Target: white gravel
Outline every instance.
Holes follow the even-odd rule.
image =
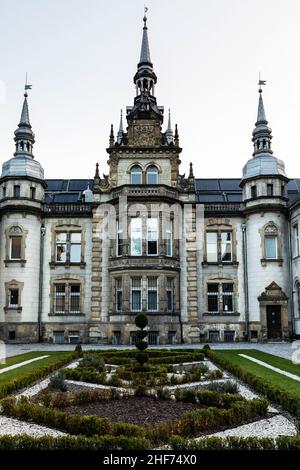
[[[248,424],[224,431],[215,433],[208,436],[202,436],[195,440],[200,440],[206,437],[212,437],[210,436],[219,437],[235,436],[238,437],[259,437],[257,438],[266,437],[273,438],[281,436],[292,436],[297,435],[297,431],[295,426],[292,422],[282,415],[278,415],[273,417],[266,419],[261,420]]]
[[[16,419],[8,418],[9,417],[0,416],[0,436],[7,435],[17,435],[26,434],[35,437],[41,437],[47,435],[55,437],[60,436],[67,435],[67,434],[57,430],[52,429],[42,426],[31,423],[22,422]]]
[[[253,357],[243,354],[237,354],[240,356],[257,364],[274,371],[289,378],[300,382],[300,376],[296,375],[273,366],[263,361],[257,359]]]

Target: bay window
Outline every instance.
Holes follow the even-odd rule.
[[[174,220],[170,219],[166,221],[166,255],[169,256],[173,256],[173,221]]]
[[[148,284],[147,289],[148,293],[147,296],[147,310],[150,312],[156,312],[158,309],[158,278],[156,277],[149,277],[147,280]]]
[[[121,312],[122,310],[122,278],[117,278],[115,281],[115,297],[116,307],[116,311]]]

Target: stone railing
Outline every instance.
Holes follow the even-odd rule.
[[[205,212],[242,212],[245,208],[244,204],[240,203],[231,203],[225,202],[223,203],[205,203],[204,206]]]
[[[112,191],[112,198],[123,196],[132,197],[150,197],[154,196],[159,197],[169,197],[174,199],[178,199],[178,194],[175,189],[169,188],[162,186],[158,186],[142,186],[141,187],[135,186],[124,186]]]
[[[52,204],[45,204],[44,207],[44,211],[46,214],[50,214],[61,215],[59,214],[68,215],[83,215],[90,216],[92,213],[92,207],[90,204],[80,203],[54,203]]]

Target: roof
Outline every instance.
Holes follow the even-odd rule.
[[[212,202],[242,202],[242,190],[240,187],[241,178],[230,179],[228,178],[206,179],[195,179],[195,189],[198,201],[203,203]],[[93,179],[52,179],[45,180],[47,184],[45,198],[45,203],[57,203],[80,202],[82,193],[89,186],[93,190]],[[289,181],[288,186],[288,191],[289,201],[292,202],[300,197],[300,179],[294,179]]]
[[[90,189],[93,189],[93,179],[66,179],[68,180],[60,179],[50,179],[45,181],[47,185],[45,192],[45,201],[47,204],[54,203],[81,202],[82,198],[82,192],[86,190],[89,184]]]
[[[241,181],[240,177],[235,179],[195,179],[195,188],[198,201],[203,203],[210,202],[242,202],[242,190],[239,186]],[[288,191],[289,201],[292,202],[300,196],[300,179],[294,179],[289,181],[288,186]]]

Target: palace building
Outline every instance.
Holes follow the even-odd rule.
[[[14,135],[15,151],[12,158],[3,163],[0,181],[0,339],[9,342],[26,342],[134,344],[136,336],[135,315],[143,311],[148,317],[148,337],[150,344],[198,343],[212,341],[253,341],[282,340],[300,336],[300,179],[288,179],[283,161],[275,156],[271,147],[272,133],[266,118],[261,88],[259,92],[257,120],[252,134],[253,154],[245,163],[240,179],[199,179],[194,176],[192,162],[188,176],[180,174],[180,142],[177,124],[173,130],[170,115],[157,102],[155,91],[157,79],[150,56],[147,21],[145,16],[140,57],[134,78],[135,96],[132,105],[126,108],[126,116],[121,116],[118,132],[111,127],[108,150],[108,175],[100,175],[98,162],[93,180],[47,180],[41,165],[34,157],[35,136],[29,119],[28,98],[26,89],[20,122]]]

